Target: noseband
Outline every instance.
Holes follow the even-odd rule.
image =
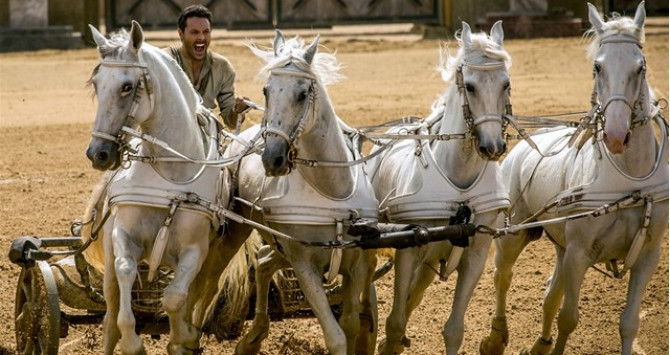
[[[509,86],[507,89],[507,99],[505,105],[505,113],[501,116],[492,114],[488,114],[475,118],[472,113],[467,96],[467,91],[464,83],[463,72],[463,67],[466,66],[472,70],[489,71],[500,69],[506,64],[502,61],[484,64],[476,64],[465,61],[456,70],[456,83],[460,94],[463,100],[462,108],[463,110],[463,116],[466,122],[469,136],[474,137],[474,131],[475,127],[483,123],[492,121],[501,123],[503,135],[506,130],[506,128],[509,123],[509,117],[512,117],[512,106],[509,100],[511,89]]]
[[[154,103],[153,87],[150,82],[150,76],[147,66],[144,64],[134,62],[112,61],[101,61],[98,65],[109,67],[123,67],[138,68],[142,69],[142,74],[136,83],[133,88],[134,94],[132,104],[121,128],[115,135],[105,132],[93,130],[91,134],[94,137],[114,142],[120,145],[119,153],[122,154],[128,149],[125,144],[124,132],[126,128],[130,128],[134,125],[139,104],[142,94],[146,91],[149,96],[151,111],[153,111]]]
[[[598,82],[598,72],[594,69],[593,74],[596,79],[594,85],[591,97],[591,106],[596,108],[598,118],[604,122],[604,115],[607,108],[610,104],[616,101],[621,101],[629,107],[631,111],[631,129],[646,124],[649,120],[651,116],[645,116],[643,110],[642,103],[645,96],[644,87],[643,83],[646,81],[646,61],[643,55],[643,65],[639,74],[640,78],[639,92],[637,97],[632,104],[626,96],[620,93],[616,93],[612,95],[601,105],[598,101],[598,92],[597,88]],[[624,35],[617,35],[607,37],[601,40],[600,45],[608,44],[631,43],[636,45],[641,49],[643,48],[641,43],[636,39],[632,37]]]
[[[267,113],[267,108],[262,120],[262,126],[264,131],[263,136],[265,137],[269,134],[274,134],[284,139],[287,143],[289,147],[287,158],[289,166],[289,170],[293,169],[298,152],[297,143],[304,130],[308,117],[311,111],[313,120],[317,112],[314,110],[316,93],[316,79],[309,73],[295,69],[285,68],[275,68],[270,71],[270,75],[278,75],[291,76],[303,78],[310,80],[309,91],[306,104],[295,128],[290,135],[286,133],[282,130],[274,127],[268,127]]]

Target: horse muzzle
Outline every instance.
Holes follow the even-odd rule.
[[[261,157],[262,162],[267,176],[286,176],[290,171],[291,165],[289,159],[289,146],[283,139],[279,139],[267,137],[266,140],[266,146]]]
[[[603,130],[603,141],[607,149],[613,154],[622,154],[629,142],[632,134],[630,121],[631,123],[633,113],[627,105],[618,105],[612,104],[608,108],[612,109],[604,111],[605,117],[605,122]]]
[[[481,158],[490,161],[497,161],[506,153],[507,147],[505,140],[501,138],[491,139],[485,139],[477,138],[475,142],[477,146],[478,152]]]
[[[92,139],[86,151],[86,156],[91,162],[94,169],[102,171],[109,170],[114,170],[120,166],[119,145],[115,142],[107,141],[98,142],[96,145],[96,139]]]

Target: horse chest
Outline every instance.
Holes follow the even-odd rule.
[[[394,185],[394,191],[382,203],[381,209],[389,221],[397,222],[447,219],[453,217],[461,205],[467,205],[475,215],[493,211],[498,211],[509,207],[510,203],[508,193],[501,180],[499,168],[496,162],[488,162],[480,172],[474,183],[464,189],[458,187],[450,181],[446,174],[436,161],[430,149],[424,149],[423,157],[419,158],[413,154],[406,154],[404,159],[393,168],[397,172],[386,185]],[[393,164],[392,157],[387,157],[387,164]]]
[[[338,221],[348,221],[354,218],[364,218],[377,220],[378,214],[378,204],[371,186],[361,167],[357,167],[352,192],[350,196],[340,199],[331,197],[314,188],[297,170],[286,176],[268,178],[264,184],[262,196],[258,204],[262,208],[264,220],[268,222],[282,224],[315,225],[334,225]]]

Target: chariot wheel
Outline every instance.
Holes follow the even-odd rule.
[[[57,286],[50,267],[46,261],[37,261],[35,267],[23,268],[19,278],[15,303],[15,327],[17,350],[17,354],[58,354],[60,331],[60,310]]]

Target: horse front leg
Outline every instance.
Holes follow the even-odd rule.
[[[270,320],[268,314],[268,301],[270,284],[273,276],[276,271],[283,268],[290,267],[288,263],[280,254],[275,251],[268,245],[264,245],[258,251],[257,255],[258,265],[255,272],[256,292],[255,316],[250,330],[238,343],[235,350],[235,354],[239,355],[254,354],[258,354],[261,348],[262,342],[268,335]]]
[[[559,313],[557,326],[558,328],[558,334],[555,346],[551,354],[563,354],[569,336],[577,326],[579,318],[579,311],[578,306],[580,290],[586,271],[592,264],[585,250],[579,250],[582,246],[569,244],[566,249],[562,264],[562,270],[560,270],[564,287],[564,299]]]
[[[228,259],[225,259],[220,251],[223,247],[223,243],[222,239],[212,234],[210,237],[211,242],[209,247],[209,251],[200,271],[191,285],[187,302],[186,309],[193,309],[192,322],[195,326],[202,328],[208,310],[218,290],[219,279],[227,264]]]
[[[341,268],[342,280],[342,314],[339,321],[340,326],[344,332],[347,340],[347,354],[363,354],[367,353],[367,345],[364,353],[355,351],[356,349],[358,337],[361,331],[361,298],[363,293],[367,293],[368,280],[371,281],[370,270],[373,270],[366,257],[368,253],[364,251],[352,251],[345,255],[343,262],[345,266]],[[368,322],[366,332],[369,332],[369,328],[370,324]]]
[[[481,355],[502,355],[509,341],[509,333],[506,318],[507,295],[510,288],[513,276],[513,267],[521,253],[531,240],[538,238],[542,233],[542,229],[536,229],[536,230],[522,231],[517,234],[510,234],[494,240],[495,250],[494,263],[495,265],[493,279],[495,290],[495,314],[491,322],[491,327],[490,334],[480,342],[480,347],[479,351]]]
[[[119,310],[116,321],[116,324],[121,335],[119,347],[123,354],[146,354],[141,338],[135,331],[136,322],[131,305],[131,295],[132,287],[137,277],[137,260],[140,248],[134,247],[128,234],[120,228],[115,227],[112,233],[113,246],[114,250],[114,270],[118,282],[119,302]]]
[[[620,316],[619,331],[622,343],[622,354],[627,355],[632,354],[632,347],[639,328],[639,315],[642,301],[646,287],[658,265],[660,254],[660,247],[654,244],[648,254],[641,254],[636,263],[631,269],[630,279],[629,281],[626,306]]]
[[[187,304],[188,292],[193,281],[200,270],[208,251],[208,240],[202,237],[208,234],[204,231],[201,233],[195,233],[202,241],[194,241],[182,249],[173,279],[169,286],[165,288],[162,302],[165,312],[169,315],[170,329],[170,340],[168,346],[168,353],[173,354],[190,354],[199,350],[199,343],[201,331],[190,322],[192,313],[192,309],[188,309]]]
[[[492,239],[491,235],[477,233],[474,237],[475,242],[465,249],[464,254],[458,267],[458,276],[451,313],[443,329],[443,336],[447,355],[456,355],[462,344],[464,331],[464,318],[466,310],[475,288],[479,281],[484,269],[490,246]]]
[[[563,262],[565,251],[561,246],[555,246],[557,259],[552,276],[547,280],[547,287],[545,291],[542,308],[543,312],[542,317],[542,329],[540,337],[537,338],[530,351],[522,351],[522,354],[545,355],[551,352],[553,345],[553,340],[551,335],[553,323],[564,295],[564,280],[562,276],[563,272]]]
[[[311,256],[309,251],[303,250],[302,253],[308,255],[304,255],[299,259],[294,261],[292,264],[302,290],[311,307],[314,314],[318,320],[324,334],[324,338],[326,346],[330,354],[335,355],[347,355],[347,339],[344,333],[333,314],[327,297],[323,288],[322,275],[311,262]]]
[[[355,350],[355,354],[374,354],[377,339],[378,317],[377,302],[375,286],[373,281],[377,260],[376,252],[364,251],[363,254],[367,264],[367,272],[365,276],[364,287],[363,293],[361,299],[361,309],[359,314],[360,324],[359,332],[356,339]]]
[[[103,329],[103,347],[105,355],[113,355],[115,347],[121,336],[119,329],[116,323],[118,318],[119,306],[119,287],[115,270],[115,261],[111,235],[105,235],[103,240],[105,255],[105,271],[103,275],[103,292],[106,305],[106,312],[102,323]]]
[[[410,286],[413,282],[413,278],[417,264],[420,258],[418,255],[421,249],[417,247],[396,250],[394,280],[394,294],[392,310],[386,321],[386,338],[381,341],[378,349],[380,354],[387,355],[399,354],[403,352],[406,344],[405,335],[409,312],[407,305],[411,293]]]

